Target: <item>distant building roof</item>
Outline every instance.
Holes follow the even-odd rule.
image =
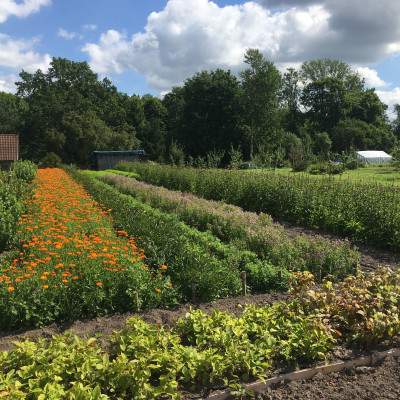
[[[18,134],[0,134],[0,161],[13,161],[18,160],[19,156],[19,145]]]

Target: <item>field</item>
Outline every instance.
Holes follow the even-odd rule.
[[[344,240],[336,233],[328,233],[287,222],[282,225],[251,209],[263,203],[253,202],[239,209],[227,204],[228,190],[224,193],[225,201],[198,199],[176,191],[167,192],[131,178],[133,172],[105,177],[91,173],[46,169],[37,172],[33,197],[27,193],[26,208],[20,216],[14,239],[21,247],[8,250],[1,258],[4,273],[1,284],[3,303],[1,345],[3,370],[0,385],[0,395],[16,398],[28,398],[27,394],[57,398],[199,398],[226,386],[240,394],[243,383],[270,376],[274,373],[340,359],[365,350],[396,346],[400,329],[399,315],[400,297],[397,254],[390,249],[394,243],[385,239],[387,250],[369,245],[369,237]],[[319,389],[310,391],[310,397],[296,397],[295,390],[306,390],[292,383],[292,388],[267,389],[259,398],[317,398]],[[358,380],[399,367],[389,363],[385,369],[357,375]],[[194,176],[190,184],[184,183],[186,192],[197,190]],[[181,178],[169,171],[169,182],[178,185]],[[247,296],[242,298],[244,270],[247,276]],[[25,336],[31,339],[15,347],[10,343]],[[209,177],[203,175],[202,190],[205,195]],[[146,171],[136,170],[135,176],[145,180]],[[344,393],[338,399],[353,395],[349,387]],[[67,332],[71,328],[82,334],[76,337]],[[341,374],[330,380],[338,387]],[[220,177],[212,176],[214,191]],[[270,248],[260,244],[271,241]]]

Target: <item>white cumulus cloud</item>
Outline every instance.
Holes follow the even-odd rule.
[[[382,0],[378,2],[371,0],[281,0],[249,1],[242,4],[220,7],[210,0],[169,0],[162,12],[154,12],[149,15],[144,31],[131,34],[112,30],[102,33],[97,43],[86,43],[82,50],[88,54],[90,64],[93,70],[100,73],[119,73],[132,69],[147,77],[149,87],[160,92],[166,91],[199,71],[219,68],[228,69],[235,73],[244,68],[243,57],[247,48],[258,48],[267,59],[279,65],[295,65],[310,59],[335,58],[356,65],[374,64],[381,61],[400,45],[400,25],[397,18],[400,13],[400,0]],[[370,70],[363,70],[365,78],[382,86],[383,82]]]
[[[59,28],[57,34],[59,36],[64,38],[68,40],[71,40],[75,38],[79,38],[82,39],[83,37],[83,36],[75,32],[70,32],[62,28]]]
[[[34,45],[39,39],[35,38],[27,40],[13,40],[8,36],[0,33],[0,66],[12,68],[20,70],[23,69],[29,72],[34,72],[38,69],[46,70],[51,60],[50,54],[41,55],[33,51],[32,49]]]
[[[376,90],[376,93],[384,104],[388,105],[388,109],[387,111],[388,117],[393,120],[396,116],[394,112],[393,106],[396,104],[400,104],[400,87],[397,87],[392,90],[388,91]]]
[[[38,12],[42,6],[46,6],[51,4],[51,0],[24,0],[20,1],[16,0],[0,0],[0,23],[4,22],[11,16],[21,17],[26,17],[32,13]]]
[[[390,85],[379,77],[377,71],[369,68],[367,67],[357,67],[356,72],[361,76],[359,77],[364,78],[366,87],[371,88],[384,87]]]

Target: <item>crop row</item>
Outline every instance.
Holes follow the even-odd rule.
[[[400,250],[400,187],[383,185],[376,183],[355,182],[349,179],[340,181],[329,177],[322,177],[318,179],[304,175],[288,175],[259,172],[251,173],[239,171],[205,170],[137,163],[121,163],[116,168],[125,171],[137,172],[143,181],[175,190],[190,192],[207,199],[220,200],[239,206],[248,211],[263,212],[288,220],[297,222],[361,240],[371,244],[385,246],[396,250]]]
[[[83,340],[69,332],[48,341],[18,343],[13,351],[0,353],[0,393],[14,399],[22,399],[31,396],[38,398],[113,399],[180,399],[184,392],[195,390],[201,386],[215,387],[228,386],[235,390],[240,390],[240,383],[270,376],[273,371],[286,365],[300,365],[327,358],[336,344],[367,347],[391,337],[399,335],[400,283],[399,275],[386,269],[374,274],[351,276],[335,287],[328,281],[314,291],[313,276],[306,272],[295,274],[290,291],[294,297],[291,301],[262,307],[246,306],[241,317],[234,317],[218,311],[208,315],[200,311],[192,311],[169,328],[158,325],[150,325],[137,318],[128,320],[124,329],[106,338],[94,338]]]
[[[133,198],[120,192],[115,188],[100,181],[90,172],[71,171],[72,176],[83,185],[93,198],[112,208],[117,227],[142,238],[141,244],[146,250],[146,260],[149,265],[160,264],[168,265],[167,275],[180,295],[180,301],[192,300],[192,283],[196,285],[196,295],[198,300],[213,300],[220,297],[238,296],[242,290],[240,271],[247,271],[249,289],[255,291],[281,290],[286,287],[290,274],[286,269],[271,265],[267,262],[259,259],[255,253],[248,251],[242,251],[233,245],[224,244],[209,232],[202,232],[185,224],[174,215],[155,209]],[[278,280],[278,270],[281,270],[281,278]]]
[[[0,329],[11,329],[23,326],[42,326],[57,320],[98,316],[126,310],[133,311],[143,307],[159,306],[169,301],[169,297],[173,297],[174,290],[164,273],[166,266],[159,264],[155,270],[151,270],[144,262],[143,250],[138,248],[135,239],[123,231],[115,232],[109,210],[100,204],[94,203],[86,191],[75,182],[61,169],[38,170],[34,184],[37,190],[26,205],[27,211],[19,222],[18,240],[22,245],[20,253],[10,260],[1,262],[2,275],[0,279]]]
[[[133,196],[139,201],[168,213],[172,213],[185,223],[202,231],[209,231],[225,243],[230,243],[242,250],[249,250],[258,255],[260,259],[265,260],[273,265],[293,271],[306,270],[316,274],[321,267],[323,277],[329,274],[336,279],[342,279],[355,271],[359,260],[359,253],[351,249],[348,241],[331,241],[321,237],[310,239],[303,236],[289,237],[280,224],[274,223],[270,216],[262,213],[246,212],[240,208],[226,203],[203,199],[189,193],[184,193],[145,183],[122,175],[107,174],[100,177],[101,180],[116,187],[119,191]]]
[[[28,161],[17,161],[11,164],[11,174],[4,171],[0,171],[0,253],[10,247],[15,237],[19,220],[24,211],[24,203],[26,198],[30,196],[32,190],[31,181],[34,179],[36,171],[36,165]]]

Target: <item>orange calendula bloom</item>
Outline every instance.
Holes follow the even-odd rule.
[[[97,286],[101,286],[104,284],[101,282],[97,282],[96,284]]]
[[[161,293],[161,289],[157,289],[155,290],[159,293]]]
[[[47,285],[43,285],[43,288],[48,289],[49,286]]]
[[[16,289],[12,286],[10,286],[9,288],[8,286],[8,291],[13,291]]]

